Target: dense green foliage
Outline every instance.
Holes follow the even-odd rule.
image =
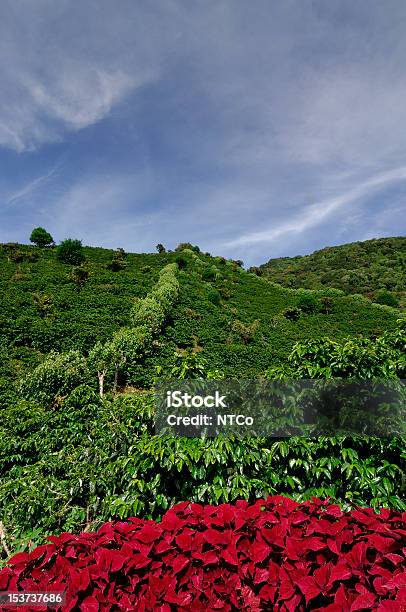
[[[240,263],[205,255],[187,242],[175,252],[136,255],[85,247],[86,267],[60,262],[54,250],[7,244],[0,249],[0,413],[0,514],[10,551],[40,541],[49,532],[87,529],[110,518],[134,515],[158,518],[173,503],[187,499],[215,503],[244,497],[251,500],[269,493],[287,494],[299,500],[312,496],[329,497],[343,504],[384,505],[406,510],[406,445],[404,439],[350,438],[294,438],[287,440],[256,438],[177,439],[154,435],[153,395],[149,389],[158,375],[165,378],[282,377],[405,377],[406,321],[391,307],[370,304],[367,298],[346,296],[338,290],[289,290],[243,270]],[[125,261],[125,266],[109,266],[114,260]]]
[[[397,328],[386,332],[382,336],[372,340],[364,339],[357,340],[349,339],[339,342],[326,338],[297,343],[290,354],[285,364],[270,368],[266,374],[270,378],[310,379],[325,378],[354,378],[364,380],[375,378],[387,379],[392,378],[406,379],[406,319],[399,319]]]
[[[58,260],[63,263],[77,265],[82,264],[85,258],[81,241],[76,239],[66,239],[59,244],[56,251],[56,255]]]
[[[384,238],[352,243],[335,247],[328,247],[305,256],[279,258],[270,260],[260,268],[267,278],[286,287],[296,288],[319,289],[326,287],[335,287],[342,290],[347,294],[361,294],[378,303],[406,308],[406,237],[400,237],[396,238]]]
[[[202,439],[172,438],[154,435],[153,393],[147,392],[108,396],[101,400],[90,386],[80,384],[60,403],[50,408],[33,401],[18,401],[3,409],[0,433],[0,509],[10,547],[24,546],[35,524],[34,540],[39,542],[46,533],[64,530],[80,530],[117,516],[137,515],[156,518],[177,501],[187,500],[217,503],[243,498],[252,500],[268,493],[287,494],[299,500],[312,496],[329,497],[347,507],[352,504],[379,506],[384,505],[406,510],[406,440],[363,437],[320,437],[315,439],[295,438],[284,440],[261,438],[228,438]],[[383,369],[374,373],[395,372],[399,366],[405,367],[406,327],[401,320],[398,329],[379,338],[380,350],[374,357]],[[294,375],[301,375],[303,363],[307,375],[324,375],[325,340],[297,344],[288,359]],[[161,372],[166,376],[180,378],[208,377],[221,378],[219,372],[207,372],[207,363],[202,355],[191,353],[183,356],[179,352],[169,371]],[[365,375],[365,365],[362,360],[354,367],[354,354],[370,357],[371,344],[348,350],[348,340],[341,343],[343,374]],[[71,378],[48,377],[44,378],[46,388],[59,391],[55,384],[72,384]],[[70,354],[68,362],[72,363],[77,356]]]

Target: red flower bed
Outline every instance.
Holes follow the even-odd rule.
[[[356,509],[346,514],[337,506],[315,499],[304,504],[277,495],[251,504],[240,500],[236,505],[205,506],[183,502],[167,512],[160,523],[132,518],[127,521],[107,523],[97,533],[67,534],[49,537],[51,543],[37,548],[30,554],[18,553],[0,573],[0,590],[49,591],[67,591],[67,604],[63,610],[81,610],[85,612],[128,610],[159,612],[185,611],[204,612],[273,610],[277,611],[326,610],[330,612],[352,612],[364,610],[391,612],[406,610],[406,514],[383,509],[377,514],[371,509]]]

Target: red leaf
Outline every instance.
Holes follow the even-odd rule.
[[[245,609],[250,612],[261,612],[261,604],[260,597],[256,596],[252,589],[247,585],[242,588],[241,591]]]
[[[142,542],[146,544],[151,544],[159,537],[159,533],[155,525],[147,524],[137,533],[137,539]]]
[[[376,596],[371,593],[365,593],[357,596],[351,606],[350,611],[353,612],[366,609],[367,610],[371,610],[376,601]]]
[[[187,567],[190,563],[190,561],[187,557],[183,556],[176,556],[171,566],[174,574],[177,574]]]
[[[230,564],[236,566],[238,566],[238,557],[236,549],[230,545],[225,549],[222,551],[221,556],[224,560],[225,561]]]
[[[27,553],[18,553],[12,557],[9,561],[10,564],[15,565],[28,562],[30,559],[30,555]]]
[[[258,566],[255,570],[254,579],[253,581],[255,585],[259,585],[259,584],[267,582],[269,575],[269,570],[264,568],[258,568]]]
[[[252,559],[255,564],[263,562],[266,558],[270,555],[271,551],[270,547],[264,543],[256,541],[252,546],[251,551]]]
[[[305,597],[306,604],[312,599],[318,596],[321,592],[321,590],[313,576],[307,576],[297,581],[297,585]]]
[[[210,544],[216,547],[220,547],[220,546],[228,544],[230,541],[230,534],[227,532],[220,532],[215,529],[207,529],[203,534],[205,540]]]
[[[352,574],[351,570],[346,564],[341,562],[337,565],[332,567],[330,576],[329,580],[329,584],[332,585],[336,581],[342,582],[344,580],[351,578]]]
[[[94,596],[88,596],[87,598],[83,600],[80,606],[80,608],[81,612],[98,612],[99,610],[99,604],[97,600]]]
[[[389,553],[384,556],[384,559],[387,560],[391,561],[394,565],[405,564],[406,560],[405,557],[402,556],[398,554]]]

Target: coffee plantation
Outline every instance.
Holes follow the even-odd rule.
[[[257,437],[175,438],[155,435],[153,384],[160,378],[335,378],[405,378],[406,333],[405,320],[400,310],[332,289],[314,291],[286,289],[242,268],[240,263],[212,257],[187,244],[174,253],[159,249],[158,254],[119,254],[124,266],[110,266],[119,251],[82,247],[87,275],[80,287],[72,280],[72,271],[77,264],[62,262],[53,246],[1,245],[0,390],[1,413],[0,434],[0,510],[2,534],[1,557],[4,563],[12,553],[43,543],[49,533],[92,531],[107,521],[135,516],[158,521],[172,505],[186,501],[205,504],[233,503],[239,499],[254,500],[269,495],[282,495],[301,501],[316,497],[333,501],[348,511],[352,506],[388,507],[400,512],[406,511],[406,439],[357,436],[275,439]],[[286,317],[288,309],[295,309],[299,316]],[[23,254],[19,262],[10,255],[17,251]]]

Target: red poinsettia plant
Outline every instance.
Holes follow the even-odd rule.
[[[286,611],[325,610],[329,612],[350,612],[376,610],[380,612],[399,612],[406,610],[406,514],[382,508],[379,513],[367,508],[357,508],[345,513],[336,505],[316,499],[300,503],[278,495],[253,503],[239,501],[234,505],[225,504],[217,507],[186,502],[177,505],[167,512],[160,523],[136,518],[104,524],[96,533],[68,534],[49,537],[50,543],[36,548],[32,553],[18,553],[0,573],[0,591],[65,591],[67,600],[62,610],[90,612],[117,610],[136,610],[140,612],[173,612]]]

